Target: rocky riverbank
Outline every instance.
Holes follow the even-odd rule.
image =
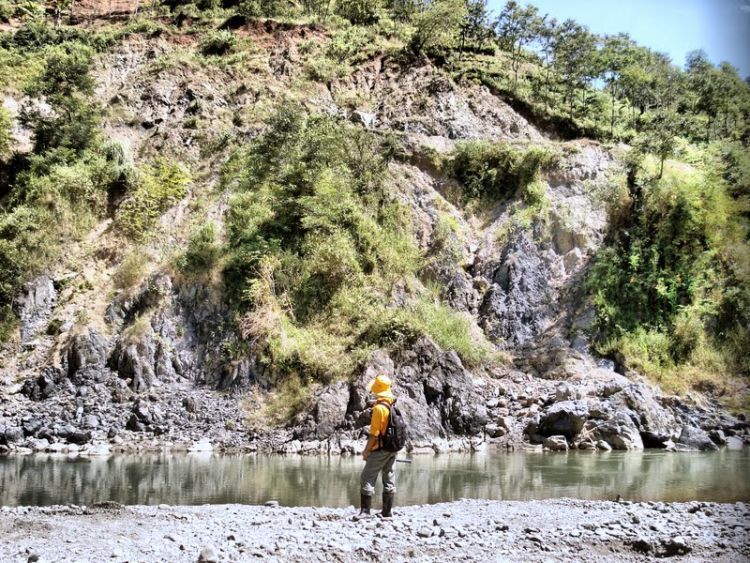
[[[200,451],[214,450],[313,455],[317,454],[350,455],[361,452],[370,418],[365,385],[376,373],[392,373],[400,406],[411,430],[407,450],[412,453],[438,453],[492,449],[519,450],[634,450],[660,448],[674,451],[740,449],[750,442],[750,427],[744,415],[731,416],[714,400],[696,395],[681,397],[664,394],[633,372],[624,377],[607,364],[566,348],[544,353],[557,356],[555,376],[540,377],[532,368],[505,367],[479,373],[467,371],[456,353],[441,351],[430,339],[422,338],[409,349],[392,355],[378,350],[365,368],[351,381],[334,383],[318,390],[295,418],[281,428],[252,429],[247,416],[259,407],[259,398],[239,388],[223,391],[180,378],[133,393],[116,373],[106,369],[107,355],[92,331],[70,341],[64,368],[48,368],[43,375],[15,385],[0,386],[0,453],[78,453],[93,455],[147,450]]]
[[[91,507],[3,508],[0,512],[0,558],[4,561],[173,561],[340,561],[512,561],[646,561],[660,556],[682,561],[746,561],[750,555],[750,508],[749,504],[597,502],[563,499],[525,502],[508,502],[469,500],[433,505],[398,507],[395,518],[352,521],[356,509],[285,508],[272,501],[265,506],[223,505],[194,507],[154,506],[123,507],[112,502]]]

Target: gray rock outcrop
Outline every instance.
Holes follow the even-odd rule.
[[[58,294],[55,288],[53,280],[49,276],[43,275],[32,280],[25,285],[22,293],[15,304],[20,323],[20,336],[23,343],[33,337],[35,333],[46,327],[57,301]]]

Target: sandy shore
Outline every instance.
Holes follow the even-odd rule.
[[[0,513],[0,561],[194,562],[199,561],[441,561],[646,561],[660,556],[682,561],[746,561],[750,559],[750,508],[749,504],[599,502],[564,499],[560,500],[514,502],[464,500],[456,502],[398,508],[394,518],[353,521],[354,508],[292,508],[273,506],[223,505],[199,506],[143,506],[123,507],[117,504],[89,507],[63,506],[35,508],[1,508]]]

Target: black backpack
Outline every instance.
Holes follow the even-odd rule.
[[[393,452],[397,452],[404,448],[408,437],[408,432],[406,423],[398,408],[396,408],[396,401],[390,405],[385,401],[377,403],[386,406],[389,410],[389,414],[387,426],[385,432],[380,436],[379,443],[380,449]]]

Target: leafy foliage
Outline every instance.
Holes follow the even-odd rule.
[[[229,53],[238,45],[238,37],[230,31],[226,30],[220,30],[212,33],[201,42],[200,48],[202,53],[209,56],[221,56]]]
[[[3,159],[9,155],[13,142],[12,131],[12,121],[9,112],[4,107],[0,107],[0,159]]]
[[[416,13],[412,18],[415,28],[410,45],[411,50],[416,54],[436,48],[447,47],[452,47],[456,45],[461,27],[467,15],[467,9],[465,0],[435,0],[426,8]]]
[[[371,25],[377,21],[378,9],[380,3],[379,0],[351,0],[344,2],[336,2],[335,12],[342,17],[357,25]]]
[[[196,274],[206,273],[215,267],[221,255],[221,245],[217,242],[214,223],[209,222],[201,225],[194,231],[189,241],[188,246],[182,261],[183,268],[187,273]]]
[[[46,110],[34,102],[29,102],[23,107],[19,118],[21,123],[33,129],[35,145],[35,152],[40,153],[51,149],[64,148],[79,152],[85,150],[95,137],[94,131],[98,124],[98,111],[89,101],[95,85],[90,74],[93,62],[91,49],[78,43],[65,43],[48,47],[44,50],[45,62],[43,72],[26,87],[26,94],[32,97],[41,97],[50,105],[50,111]]]
[[[43,97],[50,109],[44,112],[32,102],[24,107],[19,119],[33,129],[34,151],[24,159],[16,163],[11,185],[0,210],[0,325],[0,337],[9,338],[14,320],[12,304],[24,283],[58,257],[65,246],[78,238],[106,213],[109,194],[128,182],[130,172],[120,148],[108,143],[100,143],[98,135],[98,109],[89,102],[94,85],[90,75],[92,51],[79,43],[63,43],[42,48],[40,72],[27,84],[26,91],[29,95]]]
[[[646,162],[646,172],[632,180],[629,221],[614,234],[611,243],[599,253],[588,278],[588,286],[598,309],[598,325],[603,337],[600,349],[607,353],[617,353],[634,366],[661,377],[675,379],[672,371],[692,366],[702,373],[749,372],[748,339],[741,337],[750,322],[750,276],[746,264],[750,251],[747,241],[747,226],[737,217],[745,207],[731,196],[732,189],[721,179],[723,165],[712,149],[704,154],[704,161],[694,168],[681,164],[666,166],[662,179],[650,173],[658,164]]]
[[[135,240],[142,240],[146,237],[160,215],[183,197],[186,193],[190,178],[189,173],[181,166],[163,159],[159,159],[152,165],[143,167],[135,182],[135,187],[119,206],[116,216],[116,223],[123,232]]]
[[[540,171],[555,165],[558,156],[543,147],[533,146],[520,149],[506,143],[493,143],[482,141],[473,141],[459,144],[446,166],[448,174],[462,184],[465,200],[480,199],[502,200],[511,197],[523,197],[525,189],[538,179]]]
[[[118,267],[113,277],[113,283],[115,288],[120,289],[130,289],[135,287],[142,282],[146,275],[148,270],[148,265],[146,257],[141,248],[136,248],[126,255]]]

